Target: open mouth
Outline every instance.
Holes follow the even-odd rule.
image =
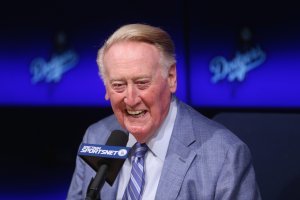
[[[137,118],[144,116],[146,112],[146,110],[126,110],[127,114],[128,115],[132,117]]]

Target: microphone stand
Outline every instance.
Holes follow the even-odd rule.
[[[100,200],[100,197],[99,193],[103,186],[104,185],[107,174],[108,169],[108,165],[106,164],[102,164],[99,168],[98,172],[97,172],[95,177],[91,179],[90,183],[88,187],[85,200]]]

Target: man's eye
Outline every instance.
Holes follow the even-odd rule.
[[[137,82],[137,85],[139,89],[145,89],[149,87],[150,83],[149,81],[141,81]]]
[[[123,83],[112,83],[112,87],[114,91],[115,90],[117,92],[123,92],[125,89],[126,85]]]

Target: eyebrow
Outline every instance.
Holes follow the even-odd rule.
[[[135,81],[141,79],[152,79],[152,77],[151,76],[143,75],[144,76],[140,76],[131,78],[131,80]],[[126,78],[122,78],[118,79],[116,78],[114,78],[108,81],[111,83],[115,81],[126,81],[127,79]]]

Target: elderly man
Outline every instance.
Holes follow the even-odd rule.
[[[112,131],[118,129],[126,131],[129,135],[128,147],[133,147],[133,151],[139,148],[143,155],[139,157],[134,153],[126,160],[117,178],[112,186],[105,183],[100,193],[101,199],[160,199],[164,200],[177,199],[189,200],[194,199],[208,200],[212,199],[229,200],[247,199],[252,200],[261,199],[256,182],[250,153],[246,145],[227,129],[205,117],[175,97],[177,82],[175,48],[170,36],[163,29],[143,24],[129,24],[122,27],[112,34],[99,51],[97,61],[106,90],[105,98],[110,101],[114,114],[90,126],[83,139],[83,143],[104,144]],[[69,190],[67,199],[84,199],[89,182],[95,173],[81,158],[77,157],[76,167]]]

